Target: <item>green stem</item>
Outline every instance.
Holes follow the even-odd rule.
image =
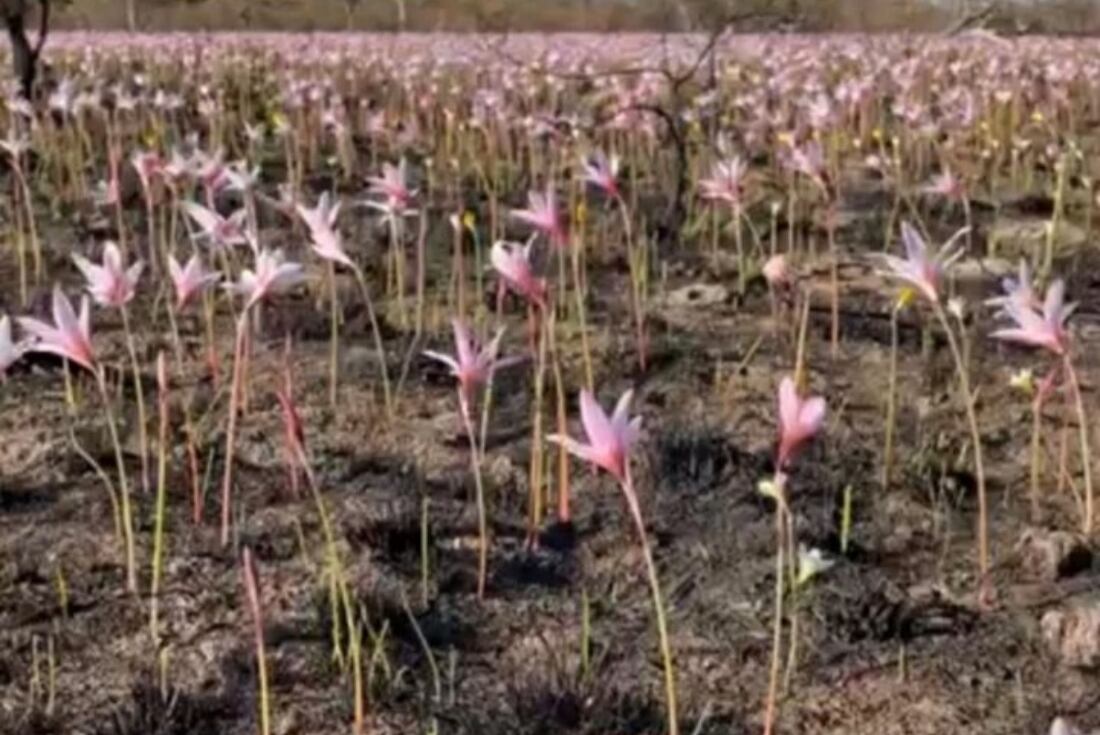
[[[646,566],[654,607],[664,671],[664,680],[667,704],[668,735],[679,735],[679,729],[675,678],[673,657],[667,629],[666,612],[656,567],[645,529],[644,523],[633,485],[630,468],[627,460],[622,486],[639,538]]]
[[[477,592],[478,599],[483,601],[485,594],[489,544],[485,495],[477,436],[470,412],[470,403],[462,392],[461,385],[459,389],[460,407],[470,447],[471,463],[475,483],[479,538]]]
[[[363,270],[357,266],[353,266],[353,271],[367,310],[372,332],[383,388],[384,405],[388,416],[393,416],[393,398],[391,393],[386,354],[376,313]]]
[[[899,336],[899,327],[898,323],[899,309],[895,306],[891,314],[891,347],[889,367],[886,420],[881,483],[883,493],[887,492],[889,488],[893,461],[894,437],[896,418],[897,392],[897,359]]]
[[[1080,446],[1082,455],[1081,460],[1085,483],[1085,510],[1083,524],[1083,532],[1087,535],[1091,534],[1093,514],[1093,494],[1091,470],[1091,454],[1088,433],[1087,417],[1077,375],[1067,352],[1063,356],[1064,365],[1071,384],[1078,416]]]
[[[122,317],[128,351],[131,362],[138,413],[139,433],[139,442],[141,455],[142,481],[143,490],[147,495],[150,489],[149,482],[149,448],[147,430],[147,419],[140,365],[138,360],[127,307],[123,306],[120,310]]]
[[[102,366],[97,366],[94,372],[104,411],[110,437],[114,450],[119,479],[120,499],[127,572],[127,590],[137,594],[137,583],[132,513],[129,486],[121,445]]]
[[[956,366],[966,408],[966,412],[974,450],[974,466],[976,478],[979,511],[978,526],[979,583],[981,597],[986,599],[990,591],[989,584],[988,517],[984,465],[981,438],[968,371],[956,337],[942,306],[937,300],[933,305],[935,313],[945,332]]]
[[[775,483],[777,494],[776,523],[776,554],[774,608],[771,663],[769,673],[769,680],[765,714],[764,735],[772,735],[776,714],[779,683],[780,661],[780,652],[782,640],[782,628],[784,581],[784,557],[785,545],[784,540],[785,526],[783,516],[782,486],[778,478]]]

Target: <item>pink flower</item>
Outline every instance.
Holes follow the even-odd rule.
[[[369,193],[383,195],[385,202],[367,202],[368,206],[372,207],[392,216],[398,216],[404,214],[411,205],[416,192],[407,186],[407,163],[403,158],[397,166],[387,163],[383,164],[382,177],[369,177],[367,181]]]
[[[1021,259],[1018,272],[1018,278],[1005,277],[1002,281],[1002,287],[1004,291],[1004,295],[986,300],[986,305],[1000,307],[1003,313],[1008,303],[1014,303],[1024,308],[1040,308],[1042,303],[1033,287],[1029,267],[1026,260]]]
[[[491,247],[490,258],[491,264],[509,288],[538,306],[545,305],[547,287],[545,279],[535,276],[530,259],[532,243],[522,246],[514,243],[498,242]]]
[[[99,181],[93,191],[93,203],[98,207],[105,207],[116,206],[119,202],[119,186],[117,178],[112,178],[107,181]]]
[[[305,278],[301,264],[286,261],[281,250],[272,251],[264,249],[256,254],[255,270],[243,269],[237,283],[227,284],[228,289],[246,298],[245,309],[249,308],[268,297],[286,290],[302,282]]]
[[[790,153],[789,166],[795,171],[807,177],[824,193],[828,193],[828,177],[824,155],[820,144],[816,141],[811,141],[802,146],[793,148]]]
[[[354,269],[354,265],[344,248],[340,234],[335,230],[335,224],[340,212],[341,206],[339,202],[332,204],[327,192],[321,194],[316,208],[308,208],[301,204],[296,205],[296,210],[310,231],[312,249],[322,258]]]
[[[183,156],[178,149],[173,149],[170,158],[167,162],[162,163],[161,169],[161,173],[170,184],[174,186],[179,184],[193,173],[194,165],[191,160]]]
[[[168,270],[177,295],[177,309],[181,310],[187,306],[193,297],[209,286],[220,280],[221,274],[217,272],[206,272],[198,255],[194,254],[182,268],[174,256],[168,255]]]
[[[241,245],[252,245],[252,241],[246,230],[246,224],[247,213],[245,209],[241,209],[235,212],[227,218],[212,210],[195,202],[187,201],[180,203],[183,210],[195,223],[201,230],[199,236],[206,238],[213,247],[223,248]]]
[[[939,290],[943,273],[965,253],[960,244],[960,238],[967,234],[970,228],[964,228],[955,233],[949,241],[941,247],[934,256],[930,255],[923,237],[905,221],[902,225],[902,235],[907,255],[906,260],[887,255],[885,259],[890,270],[886,275],[897,278],[909,284],[934,303],[939,302]]]
[[[148,197],[155,179],[161,174],[164,166],[163,162],[159,154],[155,152],[137,151],[131,156],[131,162],[139,177],[143,192]]]
[[[213,154],[207,154],[198,150],[193,157],[193,170],[198,180],[202,185],[207,197],[207,201],[211,202],[216,195],[231,182],[224,161],[224,151],[220,149]]]
[[[777,254],[770,257],[765,263],[762,269],[762,273],[770,288],[775,289],[782,288],[790,283],[791,277],[789,266],[785,256],[781,254]]]
[[[579,442],[567,436],[549,435],[547,440],[564,446],[566,450],[583,460],[606,470],[621,483],[625,481],[629,454],[640,433],[641,417],[629,418],[629,409],[633,391],[628,390],[620,398],[610,419],[589,391],[582,389],[579,400],[582,422],[588,443]]]
[[[446,365],[459,382],[463,398],[465,410],[478,387],[487,382],[496,369],[516,363],[518,359],[512,358],[500,360],[497,356],[503,331],[499,331],[487,345],[482,346],[464,323],[455,318],[452,322],[456,352],[453,356],[434,351],[424,351],[424,355]]]
[[[701,198],[711,201],[721,201],[735,207],[742,203],[746,178],[748,167],[740,157],[735,156],[726,160],[717,162],[712,169],[710,177],[699,181]]]
[[[9,316],[5,315],[0,318],[0,381],[4,381],[7,370],[21,358],[27,349],[27,345],[24,341],[13,342],[11,322]]]
[[[97,303],[104,306],[119,308],[130,302],[134,297],[137,283],[143,270],[143,263],[139,260],[127,269],[123,266],[121,253],[115,243],[109,242],[104,246],[102,265],[97,265],[77,253],[72,256],[74,263],[84,276],[87,283],[87,289]]]
[[[514,218],[531,226],[536,230],[548,237],[551,243],[562,248],[567,242],[566,231],[559,214],[555,194],[552,187],[548,187],[545,193],[535,192],[528,192],[528,209],[513,210],[511,214]]]
[[[1052,282],[1047,290],[1041,313],[1033,306],[1024,302],[1019,298],[1009,298],[1005,301],[1002,314],[1016,323],[1015,327],[999,329],[992,333],[991,337],[1029,346],[1044,348],[1057,355],[1064,355],[1067,346],[1068,336],[1065,327],[1065,323],[1076,307],[1076,304],[1064,304],[1065,289],[1064,282],[1059,279]]]
[[[941,174],[934,176],[928,185],[922,188],[923,193],[944,197],[950,200],[958,202],[964,199],[966,195],[964,182],[952,173],[949,169],[945,168]]]
[[[599,151],[583,162],[584,180],[602,190],[606,196],[614,199],[620,197],[620,192],[617,179],[619,174],[620,162],[618,156],[608,157],[603,151]]]
[[[95,359],[91,342],[90,329],[90,304],[87,296],[82,298],[80,315],[77,317],[69,300],[62,292],[59,286],[54,287],[52,304],[53,326],[35,318],[21,317],[18,322],[22,329],[38,340],[30,343],[25,351],[52,353],[94,371]]]
[[[793,380],[788,376],[783,379],[778,392],[779,428],[780,435],[777,459],[778,469],[784,469],[802,444],[811,439],[820,429],[823,424],[826,412],[826,405],[823,398],[817,397],[802,399],[798,394]]]

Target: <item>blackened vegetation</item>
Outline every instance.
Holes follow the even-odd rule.
[[[119,709],[109,721],[104,723],[96,735],[213,735],[224,731],[227,726],[249,719],[251,702],[243,687],[239,692],[204,695],[194,695],[175,690],[163,692],[155,682],[156,676],[150,672],[147,677],[136,684],[132,691],[132,701]],[[239,670],[234,684],[240,684],[250,672]]]
[[[12,50],[13,73],[19,82],[22,96],[29,100],[32,96],[38,69],[39,58],[48,34],[50,0],[40,0],[39,31],[35,45],[32,47],[26,36],[25,23],[30,4],[27,0],[9,0],[1,6]]]

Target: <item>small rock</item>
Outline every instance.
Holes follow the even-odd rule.
[[[1076,668],[1093,669],[1100,666],[1100,601],[1095,600],[1062,610],[1051,610],[1043,615],[1040,624],[1043,637],[1050,649],[1061,661],[1064,665]]]
[[[668,307],[705,307],[723,303],[729,298],[729,292],[725,287],[715,284],[695,283],[678,289],[669,293],[667,297]]]
[[[1059,717],[1054,720],[1051,726],[1049,735],[1082,735],[1081,731],[1071,725],[1065,720]]]
[[[344,374],[358,376],[366,375],[376,369],[376,352],[371,348],[360,345],[351,345],[343,349],[340,356],[341,368]]]
[[[1046,581],[1054,581],[1060,578],[1069,577],[1089,568],[1092,562],[1092,553],[1085,540],[1078,535],[1063,531],[1050,531],[1043,529],[1029,528],[1024,531],[1015,549],[1018,556],[1021,572],[1030,579]]]
[[[994,224],[989,230],[988,239],[990,253],[996,256],[1014,262],[1023,257],[1028,257],[1037,252],[1044,252],[1047,244],[1049,223],[1048,219],[1029,217],[1022,218],[1006,218]],[[1069,257],[1081,250],[1087,244],[1087,236],[1082,228],[1067,222],[1060,222],[1053,238],[1053,251],[1056,258]]]
[[[515,468],[514,464],[510,458],[504,455],[499,455],[488,464],[486,475],[494,486],[501,487],[510,485],[515,480]]]

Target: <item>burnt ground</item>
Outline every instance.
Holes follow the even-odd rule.
[[[0,392],[0,731],[19,734],[234,735],[256,732],[257,691],[250,622],[241,587],[237,551],[247,544],[257,557],[262,582],[276,733],[333,733],[350,731],[351,687],[332,658],[331,609],[321,574],[323,548],[317,515],[307,493],[294,498],[282,458],[282,432],[276,399],[283,334],[293,334],[297,394],[315,469],[329,505],[371,646],[368,731],[551,735],[561,733],[641,735],[665,730],[660,664],[643,564],[622,499],[610,479],[571,463],[576,536],[547,533],[536,551],[524,544],[531,442],[532,366],[515,367],[497,376],[486,469],[493,539],[488,599],[477,601],[474,493],[453,387],[439,368],[417,357],[400,396],[400,421],[387,422],[381,409],[366,322],[349,285],[338,407],[327,402],[328,311],[302,292],[268,306],[255,341],[249,406],[241,421],[233,546],[221,548],[217,528],[225,400],[204,369],[199,321],[182,324],[191,360],[175,394],[194,391],[198,407],[214,406],[201,450],[208,469],[205,522],[192,525],[179,415],[174,422],[161,642],[149,634],[148,600],[129,597],[107,497],[96,477],[68,445],[69,426],[110,473],[113,463],[89,380],[77,381],[82,398],[76,420],[66,416],[60,365],[38,358],[19,368]],[[1095,676],[1062,666],[1047,650],[1037,624],[1044,611],[1087,597],[1097,578],[1091,566],[1066,579],[1035,581],[1022,574],[1012,549],[1031,522],[1027,497],[1030,405],[1007,385],[1011,373],[1042,358],[988,341],[988,321],[970,326],[971,356],[987,458],[997,599],[990,610],[975,605],[975,501],[962,407],[954,392],[951,357],[923,306],[902,313],[896,473],[888,492],[880,484],[891,288],[872,275],[857,233],[842,230],[842,341],[837,359],[830,358],[826,269],[819,260],[803,285],[815,294],[809,337],[810,386],[829,399],[828,427],[793,469],[791,491],[798,541],[833,554],[838,563],[798,595],[798,657],[779,720],[785,733],[1044,733],[1055,714],[1100,726]],[[794,360],[784,317],[777,337],[764,284],[754,279],[743,298],[728,267],[687,249],[668,258],[668,281],[656,287],[650,314],[651,360],[644,375],[635,366],[629,324],[625,262],[612,254],[591,256],[591,315],[596,381],[604,404],[632,385],[647,431],[633,464],[669,607],[684,733],[759,733],[769,664],[775,543],[773,507],[755,488],[772,470],[775,388]],[[1072,261],[1070,294],[1079,301],[1078,356],[1087,402],[1095,406],[1098,292],[1087,256]],[[1074,530],[1079,520],[1071,495],[1047,467],[1040,528]],[[169,339],[147,293],[135,308],[146,365]],[[99,351],[112,365],[125,366],[119,320],[98,309],[94,319]],[[153,498],[136,490],[141,589],[148,590]],[[1056,453],[1062,423],[1074,443],[1072,406],[1063,391],[1047,408],[1048,452]],[[571,425],[583,371],[575,332],[562,338]],[[663,295],[695,282],[726,286],[718,301],[686,305]],[[850,484],[855,504],[850,548],[839,554],[840,500]],[[507,351],[525,350],[523,308],[509,300]],[[392,317],[385,324],[395,373],[411,337]],[[439,294],[424,345],[450,349]],[[232,347],[232,324],[224,314],[218,326],[224,384]],[[421,520],[427,503],[429,582],[421,586]],[[590,602],[591,639],[587,665],[582,661],[582,600]],[[133,415],[128,414],[129,472],[139,475]],[[974,293],[992,293],[996,279],[982,276]],[[546,421],[552,421],[553,381],[548,378]],[[5,259],[0,276],[10,287],[16,276]],[[428,293],[441,294],[446,282],[433,276]],[[50,273],[69,272],[57,253]],[[144,383],[155,407],[151,367]]]

